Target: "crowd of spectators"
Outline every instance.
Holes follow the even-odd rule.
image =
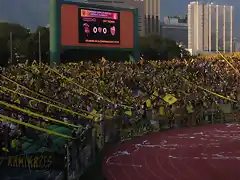
[[[85,61],[74,63],[61,64],[59,67],[53,68],[43,64],[33,63],[18,64],[10,67],[1,69],[1,74],[0,101],[6,103],[46,116],[71,124],[85,126],[86,124],[105,120],[105,127],[112,133],[117,132],[115,127],[122,128],[132,128],[135,126],[140,126],[144,129],[153,128],[151,125],[153,121],[157,122],[161,127],[163,121],[168,121],[171,128],[177,120],[187,125],[198,124],[198,117],[201,112],[214,106],[217,110],[220,104],[225,104],[239,100],[240,88],[238,72],[234,70],[231,66],[232,65],[235,69],[240,69],[240,59],[238,54],[225,55],[230,64],[221,56],[203,56],[188,60],[180,59],[176,59],[165,61],[147,61],[142,60],[138,63],[126,62],[110,62],[103,59],[96,63]],[[1,103],[0,106],[0,115],[6,116],[44,128],[54,122],[38,117],[33,117],[28,114],[19,111]],[[3,135],[1,140],[3,148],[11,146],[8,139],[15,140],[24,135],[26,131],[26,127],[15,123],[4,121],[2,118],[1,131]],[[145,119],[144,125],[138,125],[139,119]],[[14,147],[21,151],[21,144],[16,145],[16,141]],[[212,91],[225,97],[225,99],[211,93]],[[65,111],[61,108],[71,109],[71,111]],[[9,134],[6,141],[6,131]],[[37,99],[42,101],[33,100],[33,98]],[[49,105],[53,104],[57,106]]]

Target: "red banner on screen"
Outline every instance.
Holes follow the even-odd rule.
[[[118,13],[106,11],[101,11],[91,10],[85,9],[81,9],[81,16],[83,17],[87,17],[98,18],[109,19],[118,20]]]
[[[111,11],[101,10],[101,13],[92,12],[90,13],[93,17],[94,16],[98,15],[98,17],[105,18],[104,20],[107,21],[113,21],[114,16],[114,12],[119,14],[116,20],[116,21],[119,20],[120,26],[120,43],[86,43],[88,42],[83,43],[79,42],[79,18],[80,14],[79,9],[89,9],[85,7],[76,6],[78,5],[63,4],[61,8],[61,44],[63,47],[66,46],[90,47],[117,48],[134,48],[134,19],[133,12],[129,11],[121,11],[117,12]]]

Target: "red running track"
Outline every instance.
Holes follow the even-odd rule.
[[[240,180],[240,124],[222,124],[220,125],[209,125],[205,126],[181,129],[163,132],[153,133],[116,145],[106,154],[103,164],[103,171],[108,180]]]

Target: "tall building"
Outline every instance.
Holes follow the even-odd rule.
[[[145,35],[145,20],[144,22],[145,16],[145,5],[143,0],[142,1],[140,0],[81,0],[84,1],[86,3],[101,5],[105,5],[117,7],[124,8],[138,8],[138,12],[139,16],[138,18],[139,22],[139,34],[142,35],[140,36]]]
[[[159,33],[160,31],[160,0],[82,0],[82,2],[93,4],[103,5],[107,5],[116,7],[127,8],[138,8],[139,18],[139,34],[143,36],[144,35],[151,33]]]
[[[145,33],[147,34],[156,33],[160,33],[160,0],[145,0]]]
[[[203,52],[212,52],[221,51],[224,53],[233,51],[232,37],[233,17],[233,7],[231,6],[210,4],[208,3],[201,3],[197,1],[191,2],[188,6],[188,48],[195,54]]]

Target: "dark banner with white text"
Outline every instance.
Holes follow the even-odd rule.
[[[6,157],[1,157],[0,160],[0,169],[9,168],[26,168],[34,170],[64,170],[65,165],[64,167],[65,162],[64,159],[64,155],[59,154],[55,153],[48,152],[44,152],[44,153],[22,154],[24,155],[10,155]]]

